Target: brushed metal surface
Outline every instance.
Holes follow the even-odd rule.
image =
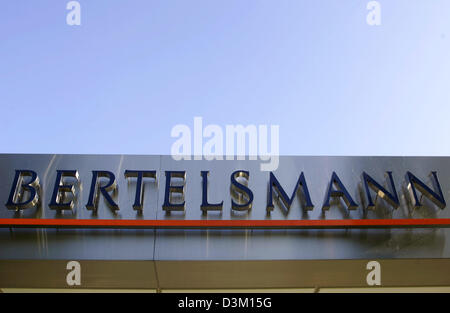
[[[358,230],[157,230],[155,260],[275,260],[332,259],[397,258],[444,258],[449,257],[448,229],[366,229]],[[405,188],[405,173],[409,170],[426,182],[430,171],[436,170],[443,190],[445,199],[449,199],[450,187],[450,158],[400,157],[281,157],[279,167],[274,173],[289,195],[293,187],[303,170],[315,209],[306,213],[303,211],[300,201],[295,200],[288,214],[276,207],[271,215],[271,219],[291,219],[398,218],[419,218],[430,217],[443,218],[449,216],[448,209],[440,210],[424,198],[425,207],[414,211],[408,203]],[[163,156],[161,164],[161,169],[180,170],[187,170],[187,193],[185,218],[192,219],[210,218],[233,219],[265,219],[269,172],[260,172],[258,162],[246,161],[174,161],[168,156]],[[400,207],[396,210],[391,209],[384,201],[379,201],[375,211],[367,211],[363,209],[361,178],[362,171],[366,171],[381,183],[385,183],[384,172],[392,170],[400,200]],[[230,174],[237,169],[244,169],[250,172],[249,188],[255,193],[253,207],[250,213],[237,214],[232,212],[230,198],[222,195],[229,195]],[[341,204],[334,205],[323,217],[321,208],[333,170],[337,173],[355,201],[360,204],[355,211],[349,211]],[[224,201],[223,213],[210,212],[206,217],[201,215],[199,208],[201,201],[200,187],[201,183],[200,170],[210,170],[209,189],[211,202]],[[157,218],[178,218],[175,213],[168,217],[159,209]],[[159,190],[161,199],[164,190]]]
[[[145,182],[145,197],[142,215],[138,214],[132,207],[136,185],[135,180],[126,180],[123,173],[125,169],[136,169],[159,168],[160,162],[160,156],[80,155],[0,155],[0,199],[1,203],[0,218],[15,217],[17,213],[6,209],[5,204],[10,191],[15,169],[29,168],[37,172],[41,182],[41,199],[42,205],[39,210],[31,209],[23,210],[22,217],[59,218],[96,218],[85,207],[89,193],[92,176],[92,170],[108,170],[115,173],[118,184],[118,191],[114,199],[119,202],[120,211],[115,215],[100,198],[97,218],[101,219],[118,218],[126,219],[145,218],[151,219],[156,217],[157,200],[157,185],[151,182]],[[154,230],[102,229],[98,230],[80,229],[0,229],[0,259],[44,259],[55,260],[59,259],[96,260],[152,260],[154,249]],[[56,169],[77,169],[80,176],[80,185],[76,192],[76,202],[73,213],[65,211],[61,214],[48,207],[56,176]]]
[[[0,218],[12,218],[18,214],[4,207],[12,184],[15,169],[33,169],[39,174],[42,191],[42,205],[39,210],[29,209],[23,211],[22,217],[63,218],[93,218],[92,213],[85,208],[92,176],[92,170],[109,170],[117,176],[118,188],[115,197],[120,209],[116,216],[100,199],[97,219],[119,219],[266,219],[266,207],[269,173],[260,171],[259,161],[175,161],[169,156],[97,155],[0,155],[0,198],[1,203]],[[0,229],[0,259],[43,259],[118,260],[271,260],[425,258],[450,258],[449,229],[402,229],[302,230],[161,230],[18,229]],[[436,171],[446,200],[450,199],[450,158],[440,157],[310,157],[285,156],[280,158],[280,166],[274,173],[289,195],[301,172],[305,174],[314,207],[313,211],[303,212],[300,200],[295,199],[287,215],[277,205],[269,218],[284,219],[407,218],[450,218],[449,208],[441,210],[423,196],[425,207],[421,209],[412,209],[405,192],[405,175],[408,170],[430,185],[428,178],[430,171]],[[77,191],[77,200],[73,213],[66,212],[62,215],[48,207],[57,169],[75,169],[79,171],[81,184]],[[365,171],[375,179],[386,186],[384,171],[392,171],[400,199],[400,207],[395,211],[383,200],[378,199],[375,211],[367,211],[363,209],[364,202],[361,182],[361,171]],[[162,209],[166,170],[186,170],[186,212],[173,212],[169,217]],[[250,174],[249,186],[255,195],[251,212],[232,212],[230,196],[230,174],[237,169],[249,170]],[[342,203],[336,203],[323,216],[321,208],[333,170],[337,173],[359,207],[350,213]],[[136,181],[123,178],[125,169],[157,170],[158,178],[156,184],[151,180],[145,182],[144,206],[142,215],[133,209]],[[208,199],[211,203],[224,201],[223,212],[209,212],[205,217],[200,209],[201,199],[201,170],[210,170]]]

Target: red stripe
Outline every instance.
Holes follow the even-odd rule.
[[[122,220],[118,219],[114,220],[84,219],[39,219],[17,218],[8,218],[4,219],[0,219],[0,227],[68,227],[81,228],[85,227],[102,228],[132,228],[136,227],[141,228],[213,228],[217,227],[226,228],[368,228],[373,227],[377,228],[416,227],[450,227],[450,219],[445,219],[441,218],[435,219],[356,219],[334,220]]]

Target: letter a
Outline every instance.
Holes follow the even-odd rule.
[[[368,25],[373,26],[377,26],[381,25],[381,6],[379,2],[377,1],[371,1],[367,3],[367,10],[371,10],[368,14],[366,18],[366,21]]]
[[[70,1],[69,3],[68,1],[66,8],[68,10],[72,10],[67,14],[66,21],[67,25],[72,26],[77,25],[81,25],[81,7],[79,2],[77,1]]]
[[[368,261],[366,268],[367,270],[371,270],[368,274],[366,278],[366,281],[369,286],[372,286],[377,285],[377,286],[381,285],[381,267],[379,262],[375,261],[370,261],[369,263]]]
[[[72,270],[67,274],[66,279],[66,281],[69,286],[72,286],[77,285],[77,286],[81,285],[81,267],[79,262],[75,261],[70,261],[69,263],[68,261],[66,268],[68,270]]]

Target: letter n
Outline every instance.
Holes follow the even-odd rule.
[[[412,199],[414,202],[414,208],[421,208],[422,206],[421,200],[418,199],[416,188],[422,193],[422,196],[425,196],[433,202],[437,206],[442,209],[445,209],[446,203],[439,183],[436,172],[434,171],[430,173],[430,176],[433,176],[434,180],[433,182],[435,191],[434,191],[426,185],[408,170],[407,175],[408,185],[407,187],[412,195]]]
[[[388,192],[385,188],[378,183],[370,176],[365,172],[363,172],[363,180],[366,194],[368,202],[367,209],[374,209],[376,204],[373,200],[370,192],[369,188],[377,193],[377,197],[379,196],[386,201],[392,206],[396,209],[399,207],[399,201],[397,193],[394,182],[392,176],[392,172],[389,171],[385,173],[388,175],[392,192]],[[375,201],[376,203],[376,198]]]

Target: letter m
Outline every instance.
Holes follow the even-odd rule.
[[[305,210],[312,210],[314,206],[311,200],[310,196],[306,182],[303,172],[301,173],[292,193],[291,197],[288,196],[273,173],[274,172],[270,172],[270,177],[267,206],[266,210],[268,215],[274,209],[273,200],[273,190],[275,189],[279,197],[282,201],[286,209],[289,210],[295,196],[300,187],[302,187],[305,200]]]

